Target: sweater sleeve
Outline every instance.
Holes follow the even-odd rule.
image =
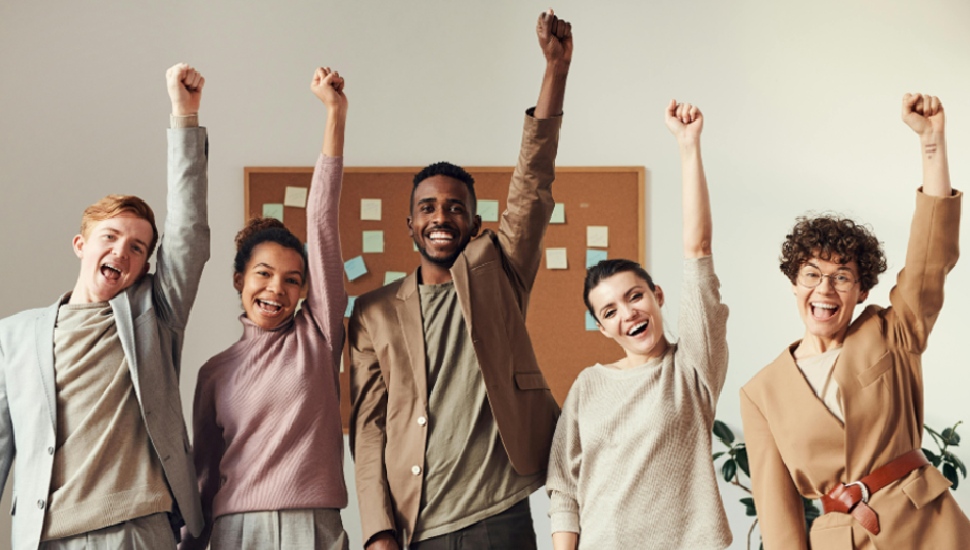
[[[581,379],[578,379],[571,388],[563,405],[562,413],[558,421],[551,448],[546,485],[550,501],[549,515],[551,522],[551,532],[569,532],[580,533],[580,519],[578,499],[578,482],[582,460],[582,445],[579,428],[579,398]]]
[[[316,163],[307,203],[307,240],[308,274],[307,297],[304,305],[310,317],[324,336],[332,352],[332,363],[335,370],[339,368],[340,356],[344,338],[344,328],[343,319],[348,299],[343,282],[343,266],[338,224],[338,210],[342,183],[343,167],[342,157],[328,157],[321,154]]]
[[[182,541],[179,545],[179,550],[203,550],[207,547],[212,531],[214,519],[213,514],[213,502],[216,494],[221,486],[220,464],[225,451],[225,443],[222,431],[217,422],[214,393],[215,384],[211,379],[210,371],[204,366],[200,370],[195,393],[193,412],[193,453],[201,499],[204,526],[202,531],[198,537],[192,537],[186,528],[182,528]]]
[[[678,364],[694,370],[700,391],[705,393],[705,398],[710,407],[711,423],[720,392],[725,380],[728,363],[728,349],[726,332],[728,309],[721,301],[719,280],[715,274],[712,256],[685,259],[679,326]]]

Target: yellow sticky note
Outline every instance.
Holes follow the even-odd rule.
[[[308,194],[308,189],[303,187],[293,187],[289,186],[285,188],[284,206],[301,208],[305,208]]]
[[[587,226],[587,247],[601,247],[603,248],[608,247],[608,226]]]
[[[566,248],[546,248],[546,259],[547,269],[553,270],[558,269],[567,269],[567,257]]]
[[[381,199],[361,199],[361,207],[360,220],[371,220],[380,221],[382,214],[382,204]]]

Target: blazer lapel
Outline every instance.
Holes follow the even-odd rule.
[[[133,319],[127,291],[119,294],[109,302],[113,311],[121,345],[129,366],[129,371],[138,401],[142,402],[138,365],[134,334]]]
[[[788,383],[786,385],[792,387],[798,387],[797,391],[792,392],[787,397],[791,402],[789,406],[791,410],[803,411],[806,415],[816,419],[822,423],[829,423],[840,431],[844,431],[844,424],[828,408],[815,392],[797,365],[792,354],[797,343],[791,346],[778,360],[781,368]]]
[[[395,305],[398,323],[408,354],[417,392],[426,408],[428,398],[426,356],[424,336],[420,305],[420,296],[418,290],[418,270],[405,277],[397,294],[398,301]]]
[[[450,271],[455,287],[460,307],[461,307],[468,334],[473,337],[474,333],[470,290],[469,292],[468,262],[464,252],[458,256]]]
[[[56,432],[56,385],[54,367],[54,332],[58,310],[66,295],[36,318],[34,330],[37,362],[44,388],[47,405],[52,425]]]

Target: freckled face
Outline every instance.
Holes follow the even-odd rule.
[[[853,317],[855,307],[867,298],[868,291],[863,292],[858,281],[858,264],[854,260],[843,264],[814,257],[801,266],[800,273],[810,268],[824,275],[816,288],[808,288],[797,281],[793,286],[798,310],[806,329],[806,338],[813,337],[834,343],[841,343],[845,336],[848,327]],[[857,282],[847,291],[836,291],[832,278],[839,275],[845,275]]]
[[[664,299],[662,289],[657,285],[652,292],[647,282],[630,271],[623,271],[601,281],[589,294],[589,301],[593,308],[601,333],[614,340],[625,350],[627,357],[639,364],[663,355],[668,345],[664,335],[661,308]]]
[[[468,243],[480,230],[481,218],[473,213],[472,199],[467,186],[460,180],[437,174],[422,181],[415,190],[411,216],[407,219],[410,233],[424,261],[445,268],[450,268]]]
[[[149,247],[153,237],[151,225],[147,220],[130,214],[123,214],[99,222],[89,229],[86,235],[78,235],[74,237],[73,248],[76,255],[81,261],[79,277],[70,299],[70,303],[91,303],[107,301],[134,284],[147,272]]]
[[[242,304],[248,319],[263,329],[273,329],[293,316],[298,305],[305,279],[305,268],[303,259],[298,252],[274,242],[264,242],[255,247],[244,273],[234,273],[234,286],[241,295]]]

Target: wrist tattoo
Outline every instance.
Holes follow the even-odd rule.
[[[924,146],[924,151],[928,159],[932,159],[937,151],[937,146],[934,142],[933,144],[928,144]]]

